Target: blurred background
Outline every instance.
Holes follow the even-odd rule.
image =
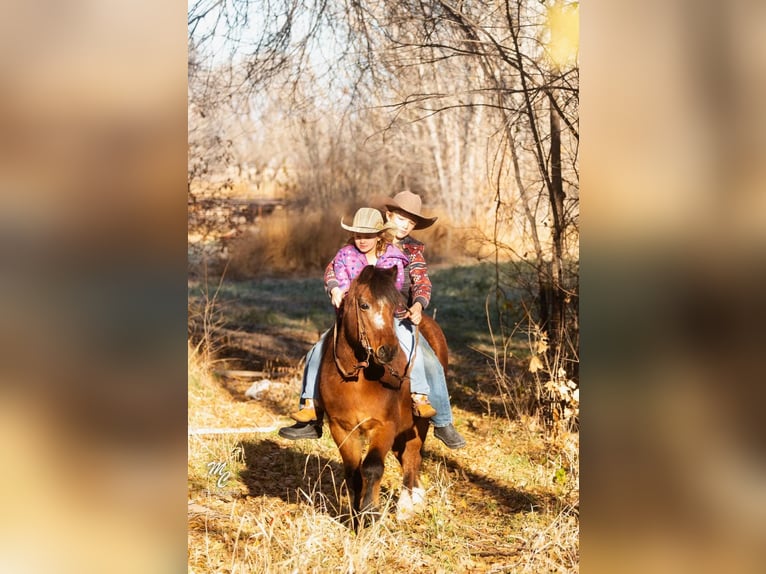
[[[766,108],[766,38],[757,31],[765,10],[758,2],[649,2],[589,2],[581,8],[582,130],[582,368],[582,571],[755,572],[763,566],[766,510],[766,474],[763,418],[764,378],[760,364],[764,302],[760,294],[766,244],[764,166]]]
[[[0,453],[5,461],[0,488],[4,519],[0,547],[0,570],[12,572],[163,572],[184,566],[186,531],[186,402],[187,150],[194,138],[187,134],[188,5],[181,3],[68,1],[12,3],[0,24],[2,90],[0,94],[0,207],[3,365],[0,404]],[[763,303],[759,279],[765,275],[764,175],[766,138],[766,40],[760,27],[766,8],[755,0],[591,3],[580,8],[581,129],[583,138],[576,167],[583,191],[580,230],[582,430],[582,561],[586,572],[742,572],[759,571],[765,557],[766,481],[761,364]]]
[[[2,361],[0,395],[0,456],[4,460],[0,491],[4,519],[0,531],[0,570],[7,572],[167,572],[182,569],[185,559],[185,423],[186,419],[185,320],[186,19],[184,3],[73,1],[10,2],[0,23],[2,86],[0,93],[0,234],[3,240],[0,279]]]

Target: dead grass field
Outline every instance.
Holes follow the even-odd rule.
[[[297,406],[303,355],[330,321],[330,311],[318,281],[289,279],[223,284],[215,294],[216,313],[209,314],[218,348],[218,361],[189,348],[189,430],[246,429],[234,434],[190,434],[188,445],[188,568],[195,573],[274,572],[381,572],[577,572],[579,559],[579,439],[576,433],[545,431],[536,418],[512,408],[498,391],[481,328],[483,300],[459,302],[462,293],[479,290],[479,283],[457,288],[466,281],[460,270],[445,270],[434,282],[443,286],[439,313],[451,344],[449,382],[456,426],[467,439],[467,447],[453,452],[431,436],[424,447],[423,477],[427,490],[427,509],[409,522],[396,522],[393,511],[376,524],[356,534],[346,525],[340,456],[328,432],[318,441],[287,441],[278,436],[276,428],[292,423],[286,414]],[[389,455],[383,482],[383,501],[394,506],[402,476],[397,461]],[[253,382],[262,379],[272,381],[257,400],[244,395]],[[257,378],[224,375],[220,372],[245,369],[262,373]],[[201,300],[196,289],[189,301]]]

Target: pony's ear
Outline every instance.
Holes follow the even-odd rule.
[[[375,272],[376,267],[372,265],[368,265],[363,268],[358,277],[358,281],[363,282],[368,282]]]
[[[392,280],[390,281],[395,281],[397,274],[397,268],[395,267],[391,267],[384,270],[387,276]]]

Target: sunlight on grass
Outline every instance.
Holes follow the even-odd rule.
[[[189,572],[428,572],[576,572],[579,560],[579,445],[577,433],[550,433],[533,414],[507,417],[499,405],[492,367],[481,354],[470,350],[464,343],[486,340],[483,304],[466,303],[477,289],[493,289],[490,270],[482,265],[435,272],[435,307],[447,330],[452,352],[450,379],[455,425],[468,441],[466,449],[452,451],[431,435],[425,443],[422,480],[426,493],[426,508],[408,522],[397,522],[393,517],[402,479],[400,467],[391,453],[387,456],[381,496],[384,512],[383,519],[355,534],[348,524],[348,508],[339,453],[327,430],[319,441],[287,441],[272,432],[188,437]],[[223,283],[219,296],[227,314],[223,337],[276,330],[300,339],[307,350],[321,325],[317,318],[329,307],[319,281],[272,280]],[[284,372],[287,397],[272,401],[245,400],[242,392],[249,382],[232,382],[213,375],[214,364],[203,364],[190,348],[189,359],[189,427],[241,428],[263,419],[289,426],[287,415],[297,399],[300,372],[299,359]]]

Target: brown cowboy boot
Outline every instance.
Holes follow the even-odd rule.
[[[428,401],[428,396],[423,394],[411,393],[411,396],[413,404],[412,406],[414,415],[423,418],[430,418],[437,414],[437,412]]]
[[[306,399],[297,412],[290,414],[290,417],[294,420],[301,423],[305,423],[317,421],[317,413],[313,399]]]

